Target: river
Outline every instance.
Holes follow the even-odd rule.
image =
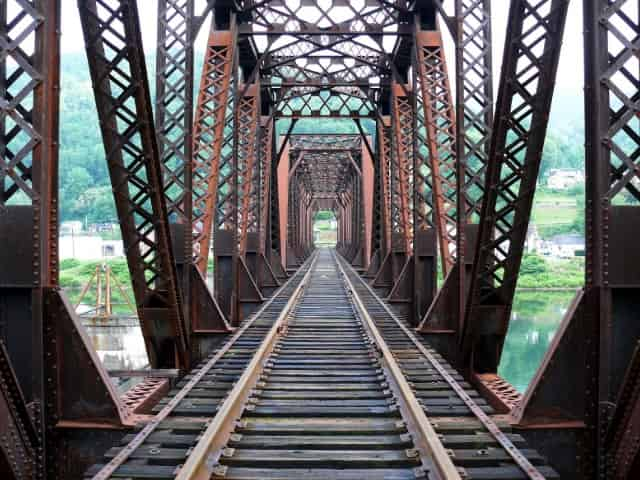
[[[571,301],[575,295],[575,291],[517,291],[514,301],[514,306],[499,368],[499,374],[517,388],[520,392],[524,392],[540,363]]]

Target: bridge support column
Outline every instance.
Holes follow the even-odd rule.
[[[619,479],[634,478],[640,476],[640,445],[638,441],[640,398],[640,326],[637,313],[640,309],[640,277],[637,266],[640,261],[640,249],[635,238],[640,227],[640,193],[638,189],[639,174],[633,160],[640,145],[636,132],[640,75],[637,68],[633,44],[640,31],[640,18],[636,6],[599,0],[584,2],[586,159],[586,286],[577,295],[564,318],[542,363],[516,412],[516,417],[526,436],[536,442],[544,452],[564,470],[579,472],[571,478],[604,478]],[[572,432],[577,465],[568,462],[557,445],[557,424]],[[625,22],[625,31],[616,26],[622,18]]]

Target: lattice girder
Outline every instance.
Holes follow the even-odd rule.
[[[153,118],[136,1],[87,0],[79,3],[87,53],[108,164],[138,311],[150,361],[153,366],[171,366],[188,365],[188,337],[183,318],[169,231],[167,209],[163,192],[162,171]]]
[[[195,263],[201,273],[206,274],[212,230],[216,213],[216,204],[219,184],[218,180],[222,155],[229,157],[228,144],[232,132],[227,123],[233,116],[233,92],[234,84],[233,77],[236,41],[233,31],[212,31],[209,36],[201,80],[195,117],[193,139],[193,182],[192,186],[193,204],[192,222],[194,249],[193,254]]]
[[[240,192],[239,207],[239,254],[242,258],[247,252],[247,233],[258,233],[259,223],[260,179],[258,135],[259,131],[260,111],[259,84],[254,84],[249,87],[238,103],[237,112],[238,123],[237,128],[238,145],[237,150],[238,188]]]
[[[414,227],[420,230],[432,225],[436,225],[443,267],[445,274],[451,270],[457,254],[457,181],[456,130],[455,117],[441,35],[436,31],[417,31],[416,44],[419,75],[420,101],[417,108],[422,109],[425,137],[428,154],[428,165],[416,165],[416,180],[422,177],[422,182],[428,186],[428,182],[425,178],[430,172],[432,180],[431,188],[416,188],[416,193],[414,206],[416,219],[420,223]],[[424,211],[428,213],[432,204],[434,217],[431,223],[425,215],[420,214]]]
[[[487,189],[483,203],[479,236],[463,330],[462,351],[465,362],[469,362],[474,348],[483,345],[483,350],[474,355],[476,371],[495,373],[506,333],[529,221],[548,122],[548,118],[568,4],[568,0],[548,0],[540,1],[519,0],[512,2],[492,139],[486,177]],[[484,338],[491,338],[490,342],[481,343],[477,336],[481,329],[473,325],[479,322],[493,324],[493,333],[484,332]],[[490,311],[494,311],[499,320],[486,318]]]
[[[413,241],[412,207],[413,169],[413,139],[414,111],[409,92],[399,84],[394,84],[392,90],[392,115],[391,122],[392,134],[391,199],[392,229],[394,236],[393,240],[401,243],[393,246],[409,255],[412,253]]]

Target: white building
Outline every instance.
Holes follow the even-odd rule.
[[[545,241],[540,253],[554,257],[561,258],[571,258],[584,255],[585,245],[585,241],[583,235],[573,234],[565,234],[551,237],[548,241]]]
[[[584,174],[581,170],[565,169],[551,169],[547,181],[548,188],[556,190],[566,190],[585,181]]]
[[[77,235],[64,235],[59,237],[59,253],[60,259],[73,258],[80,260],[93,260],[107,258],[124,257],[124,250],[122,240],[103,240],[100,236],[82,235]]]

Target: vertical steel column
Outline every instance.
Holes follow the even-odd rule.
[[[233,77],[236,40],[233,23],[230,30],[215,31],[213,23],[209,34],[198,95],[193,130],[193,139],[191,167],[191,232],[187,232],[190,238],[192,251],[189,255],[191,263],[191,302],[192,332],[197,333],[210,333],[229,330],[227,313],[223,312],[220,301],[228,295],[227,291],[218,291],[214,277],[214,296],[207,287],[206,281],[217,197],[221,158],[227,151],[223,150],[223,146],[230,133],[233,111]]]
[[[524,245],[544,142],[568,4],[568,0],[552,0],[540,2],[513,0],[511,5],[496,114],[486,179],[487,190],[483,204],[479,236],[461,342],[462,363],[468,372],[496,373],[507,329]]]
[[[373,171],[373,194],[371,244],[370,261],[367,271],[364,275],[366,278],[373,279],[380,268],[386,255],[384,210],[385,206],[383,190],[383,173],[385,157],[381,151],[383,146],[378,139],[377,144],[377,152],[369,155],[372,161]]]
[[[414,297],[413,316],[417,324],[425,318],[436,298],[438,257],[437,250],[439,246],[443,274],[447,279],[453,268],[456,257],[456,245],[458,234],[456,222],[457,217],[458,165],[455,149],[455,131],[456,125],[441,34],[437,31],[423,31],[417,27],[414,61],[417,74],[415,78],[416,104],[416,145],[414,189]],[[438,332],[449,332],[439,325]]]
[[[266,230],[267,244],[266,253],[271,268],[280,281],[286,279],[286,274],[283,264],[283,255],[281,243],[280,212],[280,183],[278,177],[278,173],[280,166],[280,157],[274,157],[278,150],[276,140],[276,126],[277,122],[274,118],[271,122],[270,132],[267,136],[265,129],[263,137],[264,141],[268,146],[264,147],[265,157],[269,157],[270,167],[266,171],[270,178],[268,202],[264,204],[268,212],[269,223],[265,225]],[[288,160],[282,162],[284,168],[286,163],[286,168],[285,173],[288,173]]]
[[[249,234],[259,234],[260,185],[259,147],[258,143],[259,137],[260,101],[258,84],[253,84],[247,88],[246,92],[239,101],[238,107],[238,167],[241,192],[240,201],[240,224],[239,257],[246,258],[248,238]],[[251,248],[258,248],[257,244]]]
[[[136,2],[125,0],[116,3],[103,0],[79,0],[80,14],[103,139],[135,297],[144,337],[151,364],[155,367],[189,366],[188,349],[188,337],[179,295],[176,269],[174,264],[162,178],[162,170],[153,123],[151,103]]]
[[[441,35],[439,31],[426,31],[418,30],[416,34],[417,80],[420,98],[418,108],[422,110],[424,124],[419,126],[426,134],[424,139],[426,144],[427,152],[422,151],[420,164],[416,164],[416,182],[414,200],[415,221],[419,222],[413,227],[419,232],[435,225],[437,233],[444,276],[453,268],[456,256],[457,232],[457,171],[456,142],[456,123]],[[426,177],[431,174],[431,190]],[[427,217],[432,214],[433,220]]]
[[[457,185],[454,204],[462,213],[455,212],[455,236],[455,255],[452,267],[427,314],[419,326],[420,331],[431,336],[431,341],[439,344],[439,351],[453,361],[457,353],[456,343],[461,332],[468,281],[470,277],[476,243],[480,210],[484,196],[484,183],[493,123],[493,84],[491,38],[491,15],[490,0],[456,0],[455,5],[456,26],[455,30],[456,58],[456,130],[455,152],[458,159],[454,167]]]
[[[577,296],[558,329],[552,343],[527,391],[517,412],[517,418],[522,425],[551,430],[559,423],[578,420],[583,426],[575,441],[579,454],[572,478],[595,478],[618,479],[637,478],[640,474],[640,348],[640,327],[637,314],[640,308],[640,276],[637,266],[640,259],[640,247],[636,239],[640,226],[640,200],[638,160],[640,156],[640,139],[637,113],[640,108],[640,77],[636,47],[640,33],[640,15],[637,2],[611,2],[607,0],[583,1],[584,12],[586,173],[586,286]],[[562,461],[562,453],[546,447],[543,436],[539,444],[544,454]]]
[[[47,401],[56,397],[56,383],[45,357],[52,345],[45,345],[47,289],[57,287],[57,203],[59,51],[59,2],[18,1],[8,6],[6,1],[0,4],[0,152],[0,277],[0,413],[3,420],[0,424],[0,465],[4,466],[3,473],[10,479],[34,478],[44,474],[45,459],[38,459],[38,451],[53,439],[57,409]],[[35,419],[30,418],[29,407],[33,412]]]
[[[464,175],[464,182],[460,189],[461,198],[459,203],[465,207],[465,215],[460,217],[466,225],[479,223],[485,188],[485,173],[489,159],[490,145],[493,128],[493,91],[491,13],[491,0],[456,0],[455,8],[456,22],[456,92],[457,142],[456,149]],[[474,244],[466,248],[471,258]],[[461,252],[461,245],[457,252]]]
[[[239,217],[240,199],[239,190],[240,168],[238,128],[239,116],[238,106],[240,99],[236,98],[238,90],[237,52],[235,46],[237,41],[235,23],[232,18],[231,30],[224,33],[229,39],[227,45],[233,45],[232,51],[225,54],[225,62],[228,57],[231,62],[228,80],[227,104],[224,123],[217,126],[216,139],[221,139],[220,145],[217,177],[211,181],[217,181],[215,207],[211,212],[215,216],[214,229],[214,269],[216,296],[221,309],[232,325],[238,325],[242,314],[239,310],[240,280],[238,255],[239,251]]]
[[[156,64],[156,128],[159,152],[163,176],[163,185],[174,250],[174,254],[182,296],[185,321],[188,329],[192,330],[190,308],[192,275],[190,265],[192,260],[193,242],[191,229],[192,207],[192,175],[193,75],[193,31],[194,9],[193,0],[159,0],[158,5],[158,18]]]
[[[377,121],[377,140],[380,169],[380,189],[379,189],[381,209],[380,218],[382,233],[382,248],[381,263],[379,268],[376,273],[372,282],[373,286],[380,288],[390,289],[393,283],[392,276],[392,196],[391,191],[392,163],[390,120],[387,116]]]
[[[411,192],[412,176],[413,140],[413,112],[412,103],[408,92],[400,84],[393,84],[392,93],[392,146],[393,150],[392,157],[394,161],[392,168],[392,217],[394,237],[392,241],[397,250],[407,256],[412,254]]]
[[[75,427],[75,421],[90,418],[103,427],[123,424],[126,413],[119,403],[114,389],[71,307],[60,290],[58,279],[58,180],[60,37],[60,2],[52,0],[16,1],[0,3],[0,178],[0,320],[0,469],[5,479],[55,478],[62,468],[58,460],[68,454],[68,446],[60,441],[59,421]]]
[[[259,166],[255,181],[259,184],[258,221],[258,235],[257,272],[256,279],[261,290],[269,295],[280,283],[278,274],[284,273],[280,270],[275,270],[272,263],[272,241],[271,230],[272,212],[277,204],[272,194],[275,184],[273,177],[273,163],[274,121],[273,117],[269,116],[260,118],[259,147]]]
[[[193,49],[192,26],[194,14],[193,0],[159,0],[158,5],[158,34],[156,57],[156,127],[164,184],[168,215],[170,223],[182,225],[182,228],[191,228],[191,166],[192,146],[193,90]],[[191,258],[192,250],[192,239],[190,234],[181,235],[181,244],[176,246],[176,252],[184,261]]]
[[[392,117],[391,121],[392,131],[392,150],[393,154],[392,175],[392,225],[393,229],[392,240],[392,270],[394,283],[389,294],[389,301],[400,303],[406,309],[406,313],[413,324],[416,320],[413,309],[414,305],[414,247],[413,226],[414,150],[414,99],[410,86],[403,86],[394,82],[392,86]]]
[[[291,251],[289,245],[289,204],[291,193],[291,187],[289,179],[289,174],[291,162],[290,155],[290,147],[289,142],[285,140],[280,147],[281,152],[278,156],[279,162],[275,168],[275,172],[277,189],[277,211],[278,221],[277,231],[272,232],[277,238],[280,257],[283,268],[287,268],[289,264]]]
[[[238,251],[237,255],[238,293],[236,297],[238,301],[237,310],[241,316],[245,313],[250,304],[260,303],[263,299],[256,279],[259,272],[258,260],[259,248],[260,178],[259,140],[260,112],[261,105],[259,85],[258,83],[239,88],[244,92],[238,100],[236,115],[237,142],[235,167],[238,173],[238,183],[237,188],[240,194],[238,200]]]
[[[218,192],[218,176],[220,172],[221,156],[230,154],[222,147],[228,144],[233,112],[233,89],[235,85],[233,81],[236,40],[235,30],[215,31],[212,26],[208,41],[201,79],[197,103],[194,127],[193,166],[193,202],[194,262],[202,275],[206,275],[207,271],[209,250],[211,246],[211,236],[216,213],[215,209]]]

